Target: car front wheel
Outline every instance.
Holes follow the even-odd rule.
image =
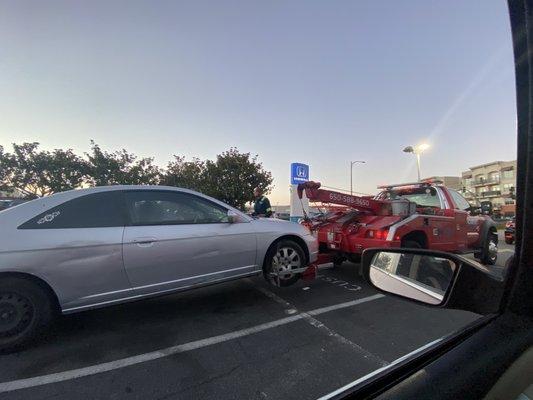
[[[0,278],[0,353],[6,353],[18,350],[22,348],[38,338],[50,323],[54,313],[51,299],[47,292],[38,285],[26,279],[17,277]]]
[[[264,266],[264,274],[267,281],[276,286],[284,287],[292,285],[299,279],[301,274],[293,271],[305,267],[306,262],[305,255],[300,245],[292,240],[282,240],[270,248],[266,256]]]

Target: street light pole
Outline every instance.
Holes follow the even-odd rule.
[[[420,153],[416,153],[417,162],[417,166],[418,182],[422,181],[421,180],[420,169]]]
[[[353,195],[353,165],[357,163],[367,163],[364,161],[360,160],[350,161],[350,194]]]
[[[430,146],[428,144],[424,143],[417,146],[409,146],[403,149],[403,152],[409,153],[413,153],[416,157],[417,163],[417,171],[418,181],[419,183],[421,179],[420,170],[420,155],[423,151],[427,150]]]

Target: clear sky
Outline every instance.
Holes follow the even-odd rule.
[[[311,165],[311,178],[333,187],[349,188],[349,160],[366,160],[366,164],[354,166],[354,189],[373,194],[377,184],[417,179],[414,156],[401,152],[405,146],[427,141],[433,146],[422,158],[422,175],[457,175],[468,167],[490,161],[516,158],[516,117],[512,48],[506,3],[501,0],[451,0],[327,1],[322,0],[162,1],[3,1],[0,5],[0,144],[7,146],[12,142],[39,141],[45,149],[72,148],[81,153],[88,150],[90,138],[109,150],[125,148],[141,156],[152,156],[163,166],[173,154],[211,158],[232,146],[258,154],[265,167],[273,172],[276,186],[271,196],[272,203],[288,204],[289,162],[305,162]]]

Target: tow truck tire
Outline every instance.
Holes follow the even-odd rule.
[[[487,237],[484,241],[483,249],[480,255],[480,263],[487,265],[495,265],[497,258],[497,241],[498,243],[497,235],[491,231],[487,232]],[[496,250],[493,250],[495,246]]]
[[[401,246],[403,248],[408,248],[419,249],[423,248],[421,244],[416,241],[412,240],[404,240],[406,241],[402,241]]]
[[[304,252],[299,244],[291,240],[281,240],[281,241],[270,247],[265,258],[263,271],[265,279],[271,284],[275,286],[286,287],[292,285],[298,281],[301,275],[300,273],[296,273],[284,278],[280,278],[278,283],[276,278],[271,275],[276,267],[285,270],[292,268],[303,268],[306,264],[306,258]]]
[[[51,323],[54,315],[54,309],[52,301],[47,292],[40,286],[26,279],[18,277],[3,278],[0,282],[0,354],[8,353],[19,350],[23,348],[40,337]]]
[[[340,267],[346,259],[344,257],[340,256],[334,256],[332,261],[333,263],[333,267]]]

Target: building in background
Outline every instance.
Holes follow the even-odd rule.
[[[442,181],[444,185],[445,186],[452,189],[459,190],[457,191],[462,190],[462,181],[461,177],[457,176],[431,176],[433,177],[424,178],[423,181],[427,180],[431,180]]]
[[[491,202],[493,214],[507,216],[515,216],[515,202],[514,198],[516,183],[516,160],[513,161],[496,161],[478,166],[472,167],[467,171],[462,172],[462,190],[465,197],[471,202],[476,203]]]

